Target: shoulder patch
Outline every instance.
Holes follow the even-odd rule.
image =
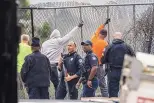
[[[92,59],[93,60],[97,60],[97,58],[93,56]]]
[[[69,59],[72,61],[73,61],[73,58]]]

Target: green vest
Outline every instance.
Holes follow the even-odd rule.
[[[19,52],[17,58],[17,72],[20,73],[21,71],[22,66],[24,62],[25,57],[30,54],[32,53],[31,48],[30,46],[24,43],[20,43],[19,46],[19,50],[18,48]]]

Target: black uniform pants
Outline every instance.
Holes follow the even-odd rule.
[[[66,89],[66,86],[64,80],[61,80],[58,86],[58,88],[56,94],[56,99],[64,99],[65,97],[68,92]],[[74,82],[70,82],[72,81],[68,82],[68,86],[69,90],[70,99],[78,99],[78,91],[75,86],[76,86],[76,83]]]
[[[29,99],[49,99],[49,96],[48,87],[37,87],[33,88],[29,88],[27,89],[29,97]]]
[[[51,80],[53,84],[55,89],[55,93],[56,93],[59,82],[58,76],[57,65],[56,64],[52,64],[51,67]]]
[[[119,84],[121,75],[121,69],[116,69],[112,68],[110,72],[109,70],[108,77],[108,87],[109,93],[109,97],[118,97],[119,88]]]

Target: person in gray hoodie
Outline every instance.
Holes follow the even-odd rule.
[[[51,69],[52,69],[51,72],[52,70],[51,75],[51,80],[53,84],[55,89],[55,94],[58,86],[59,81],[58,76],[58,74],[57,67],[59,59],[60,59],[61,53],[63,53],[64,46],[66,45],[73,36],[77,35],[77,34],[79,30],[79,27],[80,29],[83,25],[83,22],[82,22],[80,23],[79,24],[79,25],[75,27],[67,34],[63,37],[61,37],[60,32],[56,29],[54,30],[50,36],[50,38],[42,44],[41,53],[47,56],[50,61]]]

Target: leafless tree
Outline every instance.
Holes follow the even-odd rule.
[[[136,18],[135,26],[132,26],[132,28],[130,28],[127,32],[125,36],[126,36],[125,38],[129,39],[127,38],[127,34],[131,33],[132,31],[133,36],[132,34],[132,38],[131,38],[134,44],[133,45],[138,52],[138,48],[142,48],[139,51],[150,53],[151,53],[153,37],[154,33],[153,31],[154,25],[154,12],[152,7],[150,7],[146,10],[142,14],[138,15],[138,18]]]

